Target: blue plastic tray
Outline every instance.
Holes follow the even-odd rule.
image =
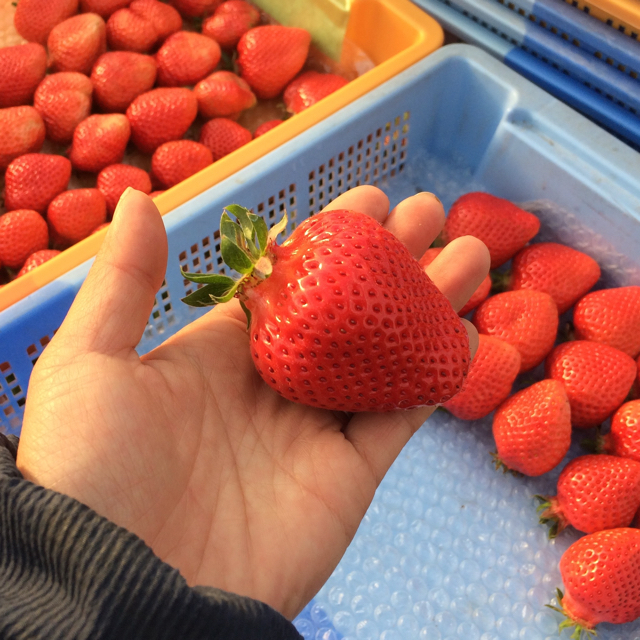
[[[483,189],[534,208],[544,221],[540,239],[555,239],[583,249],[600,261],[606,284],[640,284],[640,155],[479,49],[465,45],[447,46],[278,149],[165,216],[169,240],[169,269],[139,350],[145,353],[201,313],[179,302],[191,285],[180,278],[179,264],[190,271],[218,269],[217,227],[223,206],[234,201],[252,207],[273,222],[285,206],[295,225],[355,184],[376,183],[387,191],[393,204],[421,189],[438,193],[447,208],[457,196],[470,189]],[[532,494],[552,492],[558,471],[538,479],[518,479],[495,472],[488,453],[492,448],[490,420],[467,424],[437,412],[411,440],[384,480],[354,540],[339,567],[295,623],[307,640],[417,640],[542,640],[558,637],[556,614],[544,607],[561,585],[557,565],[562,552],[577,536],[569,532],[551,544],[537,521]],[[0,314],[0,414],[4,430],[19,433],[25,393],[33,363],[61,322],[90,265],[86,263]],[[639,622],[622,626],[602,625],[600,640],[640,640]]]

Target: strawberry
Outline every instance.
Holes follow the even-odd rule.
[[[629,526],[640,508],[640,462],[608,455],[585,455],[574,459],[565,466],[558,479],[556,496],[538,496],[543,502],[538,509],[541,524],[551,524],[549,536],[553,538],[570,525],[579,531],[586,533],[593,533],[603,530]]]
[[[123,158],[130,135],[130,123],[124,114],[113,114],[101,115],[97,114],[91,116],[79,124],[74,132],[72,144],[69,153],[69,157],[75,169],[82,171],[99,172],[108,165],[119,163]]]
[[[480,333],[492,335],[505,341],[517,348],[522,358],[520,372],[528,371],[540,364],[551,350],[555,342],[559,323],[557,309],[554,301],[548,294],[535,291],[513,291],[498,294],[488,298],[476,309],[472,321]]]
[[[197,33],[185,31],[180,31],[168,37],[155,55],[158,68],[158,85],[163,86],[177,86],[194,85],[211,73],[220,60],[221,54],[219,45],[212,39]]]
[[[52,230],[52,235],[56,242],[65,245],[71,245],[89,236],[96,227],[106,221],[107,215],[106,202],[100,191],[94,188],[84,188],[66,191],[57,196],[49,205],[47,217]]]
[[[0,170],[4,169],[16,158],[22,155],[39,151],[45,139],[45,125],[40,115],[36,109],[30,106],[19,106],[0,109]]]
[[[574,309],[573,320],[576,338],[598,342],[612,346],[626,353],[635,359],[640,353],[640,286],[630,286],[601,290],[590,293],[579,300]]]
[[[197,142],[189,140],[179,140],[165,143],[156,149],[152,158],[152,174],[156,182],[166,188],[170,188],[213,163],[213,158],[211,151],[205,146]]]
[[[154,191],[149,194],[150,198],[152,198],[153,199],[162,194],[166,191],[164,190],[157,190],[155,191]]]
[[[211,150],[214,162],[253,140],[251,132],[232,120],[225,118],[216,118],[208,121],[202,128],[199,141]]]
[[[149,174],[144,170],[134,166],[123,164],[114,164],[104,168],[98,175],[97,180],[97,188],[103,196],[106,202],[108,215],[112,216],[118,202],[121,196],[126,189],[130,187],[148,194],[151,192],[152,186]]]
[[[512,266],[510,286],[512,290],[530,289],[548,293],[554,298],[560,314],[564,313],[596,283],[600,276],[600,268],[595,260],[589,256],[568,246],[556,243],[538,243],[524,249],[515,256]]]
[[[71,174],[71,162],[66,158],[62,156],[39,153],[22,155],[12,161],[7,169],[5,177],[5,206],[8,210],[21,209],[31,209],[42,213],[46,212],[48,205],[58,194],[67,189]]]
[[[515,347],[497,338],[480,334],[478,350],[470,366],[466,380],[460,392],[450,400],[443,405],[447,410],[457,417],[464,420],[475,420],[485,417],[495,409],[510,395],[512,387],[520,368],[521,356]]]
[[[94,13],[99,15],[106,20],[116,11],[130,5],[131,0],[80,0],[80,8],[83,13]]]
[[[152,23],[157,35],[157,39],[156,44],[163,41],[172,34],[182,29],[182,18],[177,10],[164,2],[156,0],[133,0],[129,7],[133,13],[143,17]]]
[[[492,283],[490,275],[487,275],[481,284],[461,310],[458,312],[461,317],[465,315],[474,309],[484,301],[488,297],[492,287]],[[425,267],[432,263],[442,250],[444,247],[433,247],[426,250],[420,260],[421,266]]]
[[[42,117],[46,128],[47,137],[51,140],[58,143],[69,143],[72,139],[76,126],[90,115],[92,102],[93,85],[87,76],[78,72],[61,72],[46,76],[37,88],[34,99],[34,106]]]
[[[78,0],[19,0],[14,17],[14,25],[17,31],[22,37],[31,42],[36,42],[43,45],[47,43],[47,39],[51,31],[56,25],[77,13],[78,7]]]
[[[469,364],[469,340],[461,320],[404,245],[372,217],[353,211],[339,210],[319,213],[303,222],[280,247],[274,238],[286,228],[287,216],[268,233],[266,222],[243,208],[233,204],[226,209],[240,220],[241,226],[235,224],[225,211],[221,220],[222,253],[230,268],[244,275],[238,282],[219,274],[185,274],[187,278],[207,284],[183,300],[197,307],[239,297],[250,318],[251,352],[257,368],[266,383],[288,400],[328,409],[343,411],[386,411],[445,402],[461,389]],[[254,237],[260,249],[248,243]]]
[[[507,200],[483,192],[471,192],[460,197],[450,208],[443,231],[443,237],[447,243],[456,238],[466,235],[472,235],[482,240],[489,250],[491,257],[491,269],[495,269],[509,260],[536,235],[540,227],[540,221],[536,216],[521,209]]]
[[[228,0],[217,7],[214,13],[204,21],[202,29],[203,34],[214,39],[224,49],[234,49],[243,34],[250,29],[258,25],[260,21],[260,13],[258,9],[245,0]]]
[[[128,8],[124,8],[117,11],[110,16],[107,22],[106,31],[108,45],[112,49],[129,51],[141,53],[146,53],[152,50],[158,41],[158,33],[151,20],[143,15]]]
[[[36,88],[45,75],[47,66],[47,54],[45,48],[36,42],[8,47],[0,48],[0,67],[2,71],[0,75],[0,108],[31,104]]]
[[[597,426],[621,406],[630,390],[636,375],[636,364],[630,356],[610,346],[587,341],[574,341],[561,344],[554,348],[546,360],[545,367],[546,376],[559,381],[564,385],[571,405],[573,427],[586,428]]]
[[[600,450],[612,455],[630,459],[640,462],[640,400],[635,399],[625,403],[616,411],[612,418],[610,432],[600,437],[599,451]]]
[[[208,119],[219,117],[227,117],[232,118],[238,115],[242,111],[254,106],[257,100],[248,84],[240,77],[230,71],[217,71],[202,80],[196,85],[194,92],[198,101],[199,113],[203,118]]]
[[[201,17],[212,13],[223,0],[172,0],[172,4],[179,12],[183,16],[187,18]]]
[[[300,112],[315,104],[315,103],[346,85],[349,82],[340,75],[329,73],[322,73],[311,70],[303,73],[292,80],[285,88],[283,98],[288,111],[295,114]]]
[[[131,104],[127,110],[126,115],[130,123],[133,141],[140,151],[151,154],[159,146],[165,142],[182,138],[197,116],[198,105],[197,100],[193,92],[185,88],[158,88],[138,96]]]
[[[30,255],[35,252],[47,248],[49,240],[47,224],[43,217],[36,211],[25,209],[9,211],[0,217],[0,263],[10,268],[19,270]]]
[[[107,221],[99,225],[91,232],[91,236],[92,235],[99,232],[100,231],[109,227],[110,223],[110,222]]]
[[[237,62],[241,69],[241,76],[251,87],[258,98],[267,99],[277,97],[292,79],[300,72],[307,58],[311,39],[310,34],[304,29],[274,25],[266,25],[252,28],[243,35],[237,45],[238,57]]]
[[[106,51],[106,26],[104,20],[95,13],[87,13],[74,16],[65,20],[54,27],[49,34],[47,44],[51,68],[55,71],[75,71],[89,75],[94,64],[98,57]]]
[[[16,277],[20,277],[31,271],[42,264],[48,261],[62,252],[58,250],[43,249],[35,252],[28,257],[23,266],[18,273]]]
[[[150,90],[154,86],[157,72],[157,66],[153,57],[129,51],[114,51],[103,54],[97,61],[92,70],[91,79],[94,89],[96,102],[101,109],[108,113],[118,112],[124,113],[133,100],[139,95]]]
[[[576,627],[572,638],[579,638],[583,630],[591,630],[601,622],[624,624],[640,617],[640,530],[628,528],[620,528],[597,532],[583,537],[572,544],[562,556],[559,567],[566,593],[558,592],[560,608],[552,607],[568,617],[560,626],[561,630],[568,627]]]
[[[254,139],[266,133],[280,124],[285,121],[278,119],[274,119],[265,122],[258,126],[255,130],[253,135]]]
[[[568,398],[562,384],[555,380],[542,380],[516,393],[503,402],[496,411],[493,421],[493,433],[497,449],[496,468],[502,467],[529,476],[539,476],[549,471],[558,465],[569,450],[571,439],[571,412]]]

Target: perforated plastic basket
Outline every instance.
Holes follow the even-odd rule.
[[[623,33],[637,40],[640,31],[640,3],[636,0],[565,0],[567,3],[579,8]]]
[[[541,239],[568,243],[596,257],[603,270],[603,284],[640,284],[640,155],[479,49],[462,44],[445,47],[261,159],[164,216],[169,240],[169,268],[139,350],[145,353],[202,312],[179,302],[192,285],[180,277],[179,264],[190,270],[218,270],[218,224],[223,205],[235,202],[249,206],[272,222],[286,206],[293,227],[342,192],[358,184],[375,183],[386,190],[393,204],[423,189],[437,193],[447,207],[466,190],[483,189],[526,205],[542,218]],[[492,442],[489,419],[467,424],[437,412],[413,437],[384,480],[354,540],[338,568],[295,623],[307,640],[545,640],[570,637],[557,634],[558,615],[545,607],[561,584],[557,566],[561,554],[578,534],[567,532],[551,543],[537,520],[532,495],[552,493],[559,470],[537,479],[516,478],[496,472],[491,463]],[[60,324],[89,267],[86,262],[0,314],[0,405],[3,429],[17,433],[32,363]],[[640,640],[640,621],[622,626],[601,625],[600,640]]]

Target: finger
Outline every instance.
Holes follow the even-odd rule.
[[[121,351],[134,349],[141,338],[152,310],[156,294],[162,284],[166,272],[167,260],[167,237],[159,211],[151,199],[143,193],[129,188],[120,199],[107,233],[93,265],[58,333],[70,339],[74,351],[96,351],[113,354]]]
[[[379,189],[375,187],[367,185],[363,185],[351,189],[338,197],[323,209],[323,211],[333,211],[341,209],[354,210],[369,215],[382,223],[388,217],[390,204],[388,197]]]

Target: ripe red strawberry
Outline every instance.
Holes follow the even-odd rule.
[[[152,174],[156,183],[165,188],[169,188],[175,185],[208,166],[214,161],[211,151],[205,145],[189,140],[179,140],[165,143],[154,152],[152,159]]]
[[[630,356],[610,346],[587,341],[574,341],[557,345],[548,357],[545,364],[546,376],[559,381],[564,385],[571,405],[573,427],[590,428],[600,424],[622,405],[633,383],[636,373],[636,364]]]
[[[567,395],[561,383],[554,380],[542,380],[510,396],[496,411],[493,421],[493,433],[497,449],[496,468],[502,467],[529,476],[539,476],[549,471],[558,465],[569,450],[571,439],[571,412]]]
[[[98,57],[106,51],[106,26],[104,20],[96,14],[86,13],[77,15],[67,19],[54,27],[50,32],[47,43],[51,68],[55,71],[75,71],[89,75],[94,64]]]
[[[574,459],[565,466],[558,479],[556,496],[538,496],[544,501],[538,508],[541,524],[551,524],[550,537],[553,538],[570,525],[579,531],[586,533],[593,533],[603,530],[629,526],[640,508],[640,462],[608,455],[585,455]]]
[[[47,54],[45,48],[36,42],[8,47],[0,48],[0,108],[24,105],[32,103],[34,92],[46,73],[47,63]]]
[[[222,0],[172,0],[173,6],[179,11],[181,15],[188,18],[199,17],[213,13],[217,6],[221,4]]]
[[[71,245],[89,236],[97,226],[105,222],[107,217],[106,202],[99,190],[94,188],[84,188],[66,191],[57,196],[49,205],[47,217],[52,230],[52,236],[57,244]]]
[[[138,96],[131,104],[127,110],[126,115],[131,125],[132,139],[135,145],[144,153],[152,154],[157,147],[166,142],[182,138],[197,116],[198,105],[197,100],[193,92],[185,88],[158,88]]]
[[[107,222],[101,224],[92,231],[91,234],[92,235],[99,232],[100,231],[109,227],[110,223],[110,222],[107,221]]]
[[[8,210],[23,209],[30,209],[42,213],[46,212],[49,203],[60,193],[66,189],[70,179],[72,167],[70,161],[63,156],[38,153],[22,155],[12,161],[7,169],[5,177],[5,206]]]
[[[243,34],[250,29],[258,25],[260,21],[260,13],[258,9],[244,0],[228,0],[217,7],[213,15],[209,17],[204,21],[202,29],[203,34],[214,39],[224,49],[234,49]]]
[[[78,11],[78,0],[20,0],[17,5],[14,17],[14,25],[18,33],[28,41],[46,44],[48,36],[54,26],[72,16]]]
[[[179,13],[175,8],[164,2],[156,0],[135,0],[130,4],[129,8],[133,13],[143,17],[152,23],[157,35],[157,39],[156,44],[163,42],[168,36],[182,29],[182,18]]]
[[[98,172],[109,165],[119,163],[123,158],[131,132],[129,122],[126,116],[121,114],[111,114],[101,115],[97,114],[91,116],[79,124],[74,132],[72,145],[69,153],[69,157],[74,168],[81,171]]]
[[[62,252],[58,250],[54,250],[44,249],[45,250],[36,251],[28,257],[23,266],[18,273],[16,277],[20,277],[31,271],[42,264],[43,264]]]
[[[212,39],[197,33],[185,31],[180,31],[168,37],[156,54],[156,60],[158,67],[158,85],[163,86],[179,86],[194,85],[211,73],[220,60],[221,54],[219,45]]]
[[[108,215],[112,216],[114,211],[121,196],[128,187],[130,187],[148,194],[151,192],[152,186],[149,174],[144,170],[134,166],[123,164],[113,164],[103,169],[99,174],[97,178],[97,188],[103,196],[106,202]]]
[[[92,70],[91,77],[95,93],[95,99],[98,106],[107,113],[119,112],[124,113],[133,100],[139,95],[150,90],[155,83],[157,66],[153,57],[129,51],[114,51],[103,54],[97,61]]]
[[[91,111],[93,86],[89,78],[84,74],[77,72],[61,72],[46,76],[37,88],[34,99],[34,106],[42,117],[46,128],[47,137],[54,142],[67,143],[72,140],[73,133],[78,124],[88,117]]]
[[[578,339],[589,340],[610,345],[622,351],[635,358],[640,352],[640,286],[631,286],[600,290],[588,294],[578,301],[573,311],[573,322],[575,329],[575,334]]]
[[[466,380],[460,392],[450,400],[443,405],[450,412],[457,417],[464,420],[476,420],[485,417],[495,409],[510,395],[512,387],[520,368],[521,356],[515,347],[497,338],[480,334],[479,339],[479,344],[477,352],[470,366]]]
[[[36,251],[47,248],[49,240],[47,224],[43,217],[38,212],[31,210],[22,209],[8,212],[0,217],[0,263],[12,269],[19,270],[30,255]]]
[[[251,132],[232,120],[225,118],[215,118],[207,122],[201,129],[200,142],[210,149],[213,155],[213,160],[216,161],[251,141],[252,137]]]
[[[610,432],[601,436],[598,449],[606,453],[640,462],[640,400],[635,399],[625,403],[617,410],[612,418]]]
[[[462,196],[452,205],[446,218],[443,234],[446,243],[465,235],[472,235],[482,240],[489,250],[491,257],[491,269],[495,269],[509,260],[537,234],[541,223],[536,216],[521,209],[509,201],[487,193],[472,192]]]
[[[16,158],[22,155],[39,151],[45,139],[45,125],[40,115],[36,109],[30,106],[19,106],[0,109],[0,170],[4,169]]]
[[[512,291],[498,294],[488,298],[476,309],[472,321],[480,333],[492,335],[505,341],[517,348],[522,358],[520,372],[528,371],[540,364],[551,350],[555,342],[558,328],[558,317],[557,308],[551,296],[545,293],[534,291]]]
[[[279,119],[274,119],[265,122],[258,126],[255,130],[253,135],[254,139],[266,133],[280,124],[285,121]]]
[[[238,57],[237,61],[241,69],[241,76],[251,87],[258,98],[267,99],[277,97],[292,79],[300,72],[307,58],[311,37],[305,29],[275,25],[266,25],[252,28],[243,35],[237,45]]]
[[[564,596],[559,591],[559,603],[562,609],[554,608],[567,616],[567,620],[561,624],[562,628],[575,627],[573,638],[578,638],[583,630],[590,630],[602,622],[624,624],[640,617],[640,530],[628,528],[619,528],[599,532],[582,537],[572,544],[562,556],[559,567],[565,590]]]
[[[340,75],[329,73],[322,73],[311,70],[303,73],[292,80],[287,86],[284,91],[284,101],[288,111],[295,114],[300,112],[315,104],[315,103],[346,85],[349,82]]]
[[[130,51],[141,53],[146,53],[152,50],[158,41],[158,33],[152,21],[143,15],[128,8],[124,8],[117,11],[108,19],[106,29],[107,41],[110,49]]]
[[[94,13],[99,15],[106,20],[116,11],[130,5],[131,0],[80,0],[80,8],[83,13]]]
[[[153,199],[165,192],[165,190],[157,190],[155,191],[154,191],[149,194],[151,199]]]
[[[510,287],[512,290],[531,289],[549,293],[555,300],[560,314],[564,313],[596,283],[600,276],[600,266],[589,256],[568,246],[556,243],[538,243],[525,248],[515,256],[512,266]]]
[[[232,118],[238,115],[242,111],[254,106],[257,100],[248,84],[240,77],[230,71],[217,71],[202,80],[196,85],[194,92],[198,102],[200,115],[206,119],[221,117],[227,117]]]
[[[238,283],[218,273],[207,276],[186,274],[207,285],[184,299],[197,307],[238,296],[250,314],[251,352],[259,372],[267,384],[289,400],[327,409],[346,411],[382,411],[443,403],[460,390],[469,364],[469,339],[461,320],[404,245],[373,218],[354,211],[339,210],[320,213],[302,223],[280,247],[274,240],[286,226],[286,217],[268,233],[266,222],[243,208],[233,204],[226,209],[239,218],[244,234],[225,212],[221,221],[222,252],[230,267],[244,275]],[[257,237],[261,256],[251,251],[243,238]],[[235,258],[227,250],[231,241],[241,248]],[[214,302],[208,294],[215,291]]]

